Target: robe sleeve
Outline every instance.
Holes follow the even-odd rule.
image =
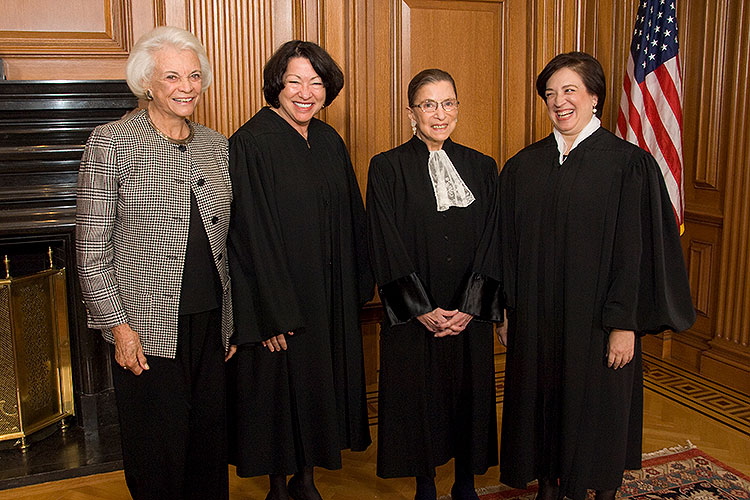
[[[231,278],[236,332],[232,342],[239,344],[259,342],[279,334],[297,330],[305,325],[295,289],[286,261],[286,252],[282,240],[273,179],[273,166],[260,152],[251,134],[240,131],[230,138],[230,173],[233,189],[233,201],[228,243],[228,254]]]
[[[394,168],[383,154],[374,157],[371,161],[368,177],[367,197],[367,213],[369,245],[372,266],[376,281],[380,286],[378,290],[387,318],[391,324],[401,324],[435,309],[438,305],[429,293],[416,272],[416,268],[410,258],[400,235],[396,222],[396,207],[393,194],[394,184]]]
[[[458,299],[455,308],[461,311],[472,315],[477,319],[502,323],[504,306],[500,254],[498,183],[497,166],[491,158],[483,156],[483,160],[486,164],[480,166],[486,173],[483,195],[488,201],[483,233],[476,251],[472,270],[465,278],[459,289]],[[479,164],[471,168],[480,168]]]
[[[638,331],[644,333],[657,333],[665,330],[682,331],[692,326],[696,316],[693,306],[674,212],[659,168],[652,156],[638,150],[624,173],[617,214],[617,223],[608,291],[604,305],[602,319],[604,327]]]

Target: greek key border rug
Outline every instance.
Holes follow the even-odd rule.
[[[750,500],[750,477],[743,474],[723,464],[688,442],[686,446],[666,449],[644,455],[642,469],[635,471],[625,471],[623,484],[618,493],[618,499],[647,500]],[[513,489],[500,485],[476,490],[482,500],[533,500],[536,493],[536,485],[527,490]],[[589,500],[593,500],[593,492],[589,491]],[[451,500],[447,496],[439,500]]]

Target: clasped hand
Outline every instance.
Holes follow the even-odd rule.
[[[468,324],[473,319],[472,315],[457,310],[447,311],[438,307],[432,311],[416,317],[430,332],[433,332],[435,337],[441,337],[453,335],[457,335],[463,331]]]

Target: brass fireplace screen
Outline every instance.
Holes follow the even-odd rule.
[[[0,441],[18,439],[23,449],[27,445],[26,438],[32,433],[74,414],[70,346],[66,291],[66,270],[52,268],[23,277],[11,277],[7,255],[5,261],[5,279],[0,279]]]

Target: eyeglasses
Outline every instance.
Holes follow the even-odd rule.
[[[443,110],[447,113],[451,113],[456,111],[459,106],[459,101],[456,99],[447,99],[439,103],[436,101],[428,99],[419,104],[412,105],[411,107],[417,107],[424,113],[431,114],[437,111],[439,106],[442,106]]]

